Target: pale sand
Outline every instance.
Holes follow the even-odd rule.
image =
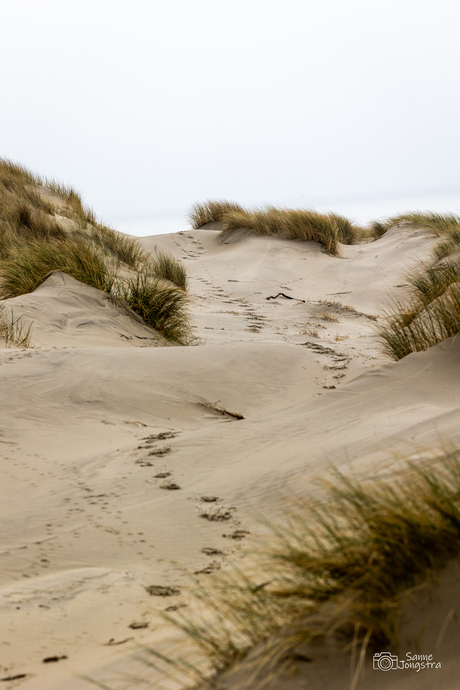
[[[74,674],[111,679],[109,685],[118,690],[135,686],[114,676],[117,669],[146,675],[147,670],[131,660],[132,642],[158,645],[168,652],[170,637],[153,612],[184,600],[190,574],[212,561],[200,549],[214,546],[238,558],[239,543],[222,536],[237,529],[258,530],[257,516],[275,517],[288,491],[314,491],[313,479],[328,472],[332,464],[372,476],[398,462],[396,454],[416,455],[439,446],[442,440],[460,443],[460,341],[454,338],[428,351],[390,364],[375,339],[373,315],[379,314],[387,292],[404,283],[403,271],[428,255],[434,241],[425,232],[393,229],[373,244],[342,248],[343,259],[329,257],[315,244],[245,236],[237,242],[219,243],[214,228],[142,239],[146,250],[166,249],[185,262],[190,279],[191,309],[199,344],[195,347],[156,347],[156,336],[129,312],[123,313],[99,292],[57,273],[31,294],[8,301],[15,315],[33,323],[32,350],[0,349],[1,406],[0,445],[0,678],[23,674],[27,677],[1,685],[29,690],[81,690],[92,687]],[[292,688],[347,688],[349,661],[337,662],[336,675],[326,677],[324,666],[312,664]],[[236,508],[229,522],[213,523],[199,517],[201,495],[217,495],[224,507]],[[181,585],[184,594],[163,599],[146,593],[146,585]],[[381,672],[369,687],[387,688],[396,679]],[[452,621],[445,653],[448,660],[460,623]],[[429,687],[455,688],[440,671]],[[208,402],[245,417],[241,421],[202,405]],[[356,312],[324,304],[321,300],[353,306]],[[57,663],[42,664],[43,658],[66,655]],[[179,484],[180,490],[162,490],[168,480]],[[149,628],[130,629],[132,622],[149,622]],[[298,299],[265,299],[282,292]],[[150,438],[166,431],[170,438]],[[167,681],[157,687],[178,687]]]

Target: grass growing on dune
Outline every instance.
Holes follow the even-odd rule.
[[[412,224],[414,228],[423,228],[429,230],[434,236],[440,236],[455,230],[460,231],[460,217],[454,214],[444,214],[432,212],[413,212],[390,217],[382,221],[375,221],[371,226],[371,232],[374,239],[378,239],[388,230],[395,225],[402,223],[408,223]]]
[[[37,288],[53,271],[62,271],[83,282],[105,292],[110,292],[114,279],[102,256],[91,249],[88,245],[81,241],[71,242],[41,239],[30,242],[10,251],[9,256],[0,265],[0,299],[7,299],[31,292]]]
[[[236,570],[216,574],[195,594],[204,605],[204,614],[179,612],[167,618],[191,638],[218,673],[242,660],[251,648],[261,644],[261,655],[254,655],[254,680],[261,680],[266,671],[291,663],[304,644],[312,642],[333,633],[355,648],[361,646],[364,655],[367,647],[381,650],[398,644],[401,603],[408,589],[429,580],[460,553],[460,451],[443,452],[428,464],[410,465],[398,476],[362,481],[339,474],[327,485],[326,494],[317,499],[292,501],[282,524],[270,525],[273,537],[262,548],[257,576],[244,574]],[[149,650],[150,656],[155,656],[155,650]]]
[[[460,284],[453,283],[446,287],[442,284],[443,291],[439,296],[429,301],[421,296],[412,295],[410,299],[403,302],[396,302],[387,310],[386,317],[381,323],[378,329],[379,338],[383,345],[384,349],[393,359],[397,360],[413,352],[420,352],[460,333]],[[438,290],[439,285],[432,288]]]
[[[214,202],[210,201],[193,207],[189,217],[194,228],[199,227],[207,222],[216,221],[222,224],[222,236],[226,237],[234,231],[243,228],[247,228],[259,235],[271,235],[293,240],[314,241],[319,242],[329,254],[336,256],[339,252],[339,243],[346,244],[353,244],[363,238],[363,230],[344,217],[335,213],[322,214],[311,211],[299,209],[287,209],[274,207],[260,208],[249,210],[237,204],[226,202]]]
[[[185,267],[182,263],[170,255],[163,252],[158,252],[153,258],[150,263],[153,274],[158,277],[173,283],[183,290],[187,290],[187,276]]]
[[[166,338],[181,343],[191,342],[189,319],[186,310],[186,294],[187,278],[184,266],[172,257],[162,254],[153,259],[143,250],[136,239],[117,232],[97,222],[93,214],[83,203],[80,196],[71,188],[45,179],[8,160],[0,159],[0,298],[7,299],[32,292],[54,271],[62,271],[82,282],[104,292],[116,300],[121,296],[146,323],[157,330]],[[182,289],[175,288],[165,281],[172,281]]]
[[[106,255],[111,256],[121,263],[134,269],[138,269],[144,266],[148,263],[149,259],[148,255],[143,251],[137,240],[98,223],[91,227],[88,239],[97,246],[101,248]]]
[[[137,276],[119,281],[113,293],[126,301],[129,305],[143,320],[146,324],[157,330],[167,339],[185,345],[191,343],[189,319],[187,312],[187,297],[184,290],[166,284],[160,280],[144,274],[138,274]]]
[[[236,203],[222,200],[211,200],[203,203],[197,203],[193,205],[188,215],[188,218],[193,228],[197,229],[211,222],[221,222],[225,214],[229,211],[244,211],[243,207]]]
[[[73,218],[78,218],[86,222],[95,223],[94,213],[84,204],[79,194],[71,187],[43,177],[31,171],[24,166],[8,159],[0,158],[0,188],[13,189],[18,193],[31,199],[44,210],[54,211],[53,203],[47,197],[50,190],[65,203],[60,210],[63,214]]]
[[[432,233],[440,238],[433,248],[431,260],[406,275],[408,286],[404,297],[392,300],[387,308],[385,318],[380,322],[377,332],[384,349],[393,359],[399,359],[413,352],[419,352],[436,345],[446,339],[460,333],[460,218],[454,215],[426,214],[417,213],[404,216],[419,227],[427,227]]]
[[[12,343],[24,348],[28,348],[30,345],[31,329],[32,329],[31,325],[25,326],[22,322],[20,317],[15,318],[13,312],[8,310],[3,303],[0,307],[0,337],[4,340],[7,347]]]

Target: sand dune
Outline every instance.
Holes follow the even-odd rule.
[[[399,452],[415,455],[425,448],[438,448],[441,438],[459,443],[460,394],[457,382],[460,342],[455,338],[427,351],[390,364],[375,337],[375,324],[388,290],[404,284],[404,270],[428,255],[434,240],[422,231],[394,228],[373,244],[342,247],[341,258],[328,257],[316,244],[248,236],[237,242],[220,243],[218,229],[211,228],[142,239],[145,250],[166,249],[185,262],[190,280],[191,310],[198,343],[195,347],[158,347],[158,337],[132,313],[115,305],[96,290],[62,274],[54,274],[34,292],[8,301],[15,315],[32,324],[32,349],[0,348],[1,446],[0,491],[0,678],[26,675],[3,685],[31,690],[83,690],[89,683],[74,678],[75,672],[101,678],[130,667],[129,648],[133,640],[150,644],[162,639],[152,611],[169,603],[146,592],[149,585],[188,587],[187,574],[204,568],[210,560],[201,549],[215,546],[229,555],[238,551],[239,542],[222,536],[238,529],[257,531],[257,515],[275,516],[286,491],[311,491],[313,478],[323,475],[332,464],[370,474],[393,468]],[[220,509],[229,511],[229,520],[217,523],[202,518],[203,496],[217,496]],[[149,627],[129,628],[134,621],[149,622]],[[132,687],[119,678],[112,687]],[[66,657],[43,665],[43,658]]]

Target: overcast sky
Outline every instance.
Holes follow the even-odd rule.
[[[2,4],[0,52],[0,124],[1,154],[44,174],[73,185],[103,220],[180,212],[194,202],[210,198],[226,198],[249,204],[302,202],[307,206],[316,200],[460,188],[460,39],[460,3],[450,0],[220,0],[15,0]]]

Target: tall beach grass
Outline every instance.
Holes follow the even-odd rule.
[[[121,298],[126,301],[132,310],[138,314],[147,325],[155,329],[165,338],[182,345],[187,345],[191,343],[191,332],[189,316],[187,309],[188,299],[184,290],[170,285],[157,278],[141,273],[133,277],[123,279],[116,282],[112,291],[115,298]]]
[[[184,265],[179,261],[169,254],[160,251],[155,254],[150,261],[150,267],[153,274],[157,277],[168,281],[174,284],[181,289],[185,291],[187,290],[187,274]]]
[[[354,244],[363,238],[363,230],[344,217],[335,213],[321,214],[313,211],[298,209],[288,209],[271,206],[265,208],[247,209],[233,202],[215,201],[210,201],[202,204],[198,204],[193,207],[189,215],[189,219],[193,227],[197,228],[209,222],[220,222],[222,230],[222,237],[227,237],[233,232],[242,228],[246,228],[258,235],[265,235],[278,236],[286,239],[318,242],[323,246],[326,252],[334,256],[339,255],[339,244]]]
[[[460,218],[452,214],[427,214],[415,213],[401,217],[406,222],[412,223],[414,227],[424,227],[440,239],[433,247],[431,259],[406,274],[407,288],[402,297],[393,298],[386,308],[385,318],[381,321],[376,331],[385,351],[394,359],[399,359],[411,353],[425,350],[460,332]]]
[[[24,348],[28,348],[30,346],[30,342],[32,329],[32,324],[26,325],[24,323],[20,317],[15,317],[13,311],[8,309],[4,304],[0,304],[0,338],[4,340],[7,347],[12,343]]]
[[[71,188],[38,176],[20,165],[0,158],[0,299],[8,299],[34,291],[53,271],[62,271],[82,282],[108,294],[116,301],[121,297],[142,317],[147,325],[156,329],[166,338],[182,344],[191,342],[190,320],[186,308],[186,297],[187,278],[184,266],[177,260],[163,253],[153,258],[143,251],[137,239],[119,233],[96,221],[93,213],[84,204],[80,196]]]
[[[314,499],[290,498],[284,520],[276,524],[268,523],[271,535],[259,549],[258,565],[248,573],[235,568],[207,577],[206,586],[199,586],[195,593],[203,608],[187,614],[184,608],[166,618],[183,631],[214,669],[215,675],[242,662],[253,675],[255,688],[263,687],[263,678],[292,664],[298,654],[305,654],[305,646],[332,635],[347,648],[360,648],[363,656],[367,649],[397,649],[401,626],[401,604],[412,587],[431,582],[448,563],[460,556],[460,451],[450,450],[415,464],[408,463],[403,471],[395,475],[362,481],[339,473],[326,486],[325,493]],[[245,660],[248,652],[256,647],[260,650],[249,664]],[[196,677],[203,677],[198,663]]]
[[[373,238],[377,239],[393,226],[401,224],[409,224],[416,228],[422,228],[428,230],[435,236],[440,236],[451,232],[454,230],[460,230],[460,217],[452,213],[418,212],[408,213],[389,217],[381,221],[376,221],[371,224],[370,228]]]

